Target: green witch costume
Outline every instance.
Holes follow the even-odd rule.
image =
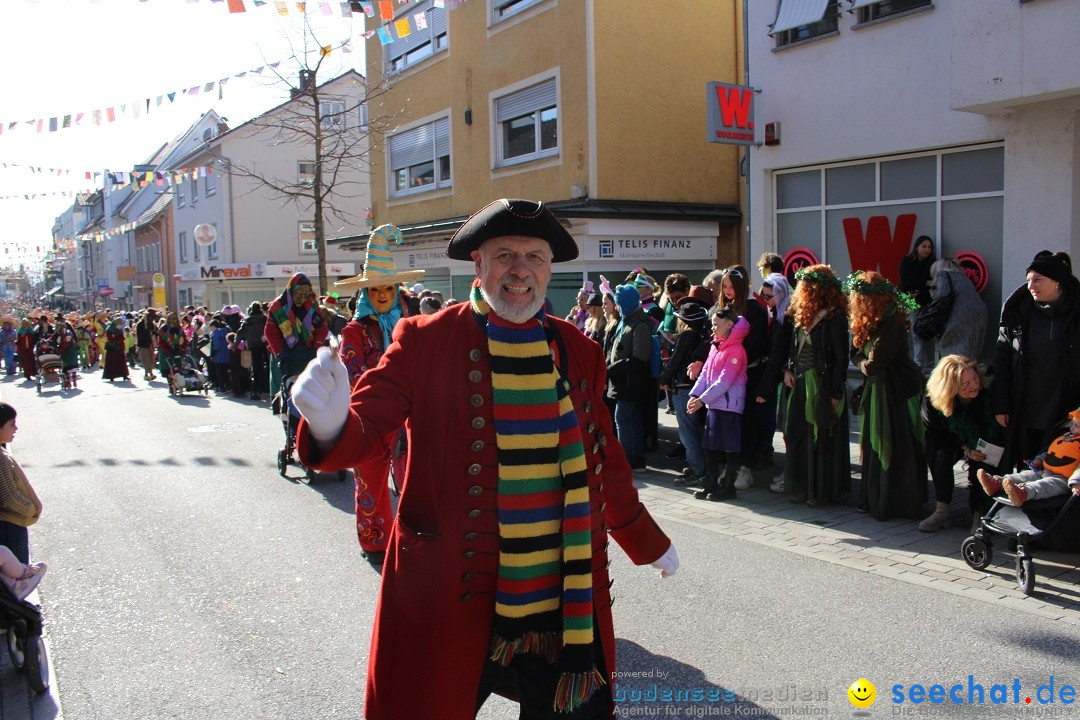
[[[822,310],[808,329],[795,327],[792,316],[786,316],[773,344],[786,343],[782,351],[773,350],[764,387],[775,387],[779,381],[780,364],[794,375],[794,387],[787,395],[783,430],[786,449],[784,471],[784,482],[793,502],[805,502],[816,507],[831,503],[840,495],[850,492],[850,449],[848,443],[848,418],[845,390],[847,367],[848,332],[846,314],[839,308]],[[839,281],[829,273],[803,271],[796,275],[798,281],[840,286]],[[834,409],[832,399],[839,400]]]
[[[920,413],[923,382],[921,373],[909,355],[907,331],[902,315],[915,302],[908,296],[898,292],[889,281],[870,283],[854,272],[844,284],[851,294],[887,294],[893,297],[868,341],[862,347],[851,347],[851,360],[866,378],[857,406],[860,417],[860,437],[862,461],[860,506],[880,521],[896,517],[916,519],[922,517],[926,493],[927,475],[923,422]]]

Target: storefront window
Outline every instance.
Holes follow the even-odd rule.
[[[1003,148],[994,148],[945,154],[942,159],[943,195],[955,195],[1002,191],[1004,187],[1004,174]]]
[[[876,169],[873,163],[859,165],[835,167],[826,170],[826,204],[831,205],[871,202],[875,200],[875,179]]]
[[[955,256],[960,253],[976,253],[981,257],[989,271],[986,281],[986,286],[981,295],[988,308],[988,329],[983,358],[991,353],[996,337],[992,330],[1000,313],[1000,299],[1024,282],[1024,267],[1002,268],[1003,222],[1003,196],[944,201],[941,205],[941,229],[943,244],[942,253],[947,256]]]
[[[909,253],[915,237],[922,235],[936,236],[936,210],[934,202],[918,204],[872,205],[866,207],[831,210],[826,212],[826,259],[839,277],[845,277],[854,269],[870,269],[878,271],[894,282],[899,282],[900,259]]]
[[[797,248],[805,248],[810,250],[819,260],[823,258],[822,249],[822,227],[820,210],[807,212],[790,212],[777,215],[777,253],[783,256]]]
[[[881,162],[881,197],[882,201],[933,197],[937,195],[937,156],[926,156],[899,160]]]
[[[816,206],[821,205],[821,178],[819,169],[804,172],[787,173],[777,176],[777,209],[783,209]]]

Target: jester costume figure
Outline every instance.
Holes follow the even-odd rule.
[[[394,225],[383,225],[373,231],[369,239],[363,274],[335,284],[340,288],[359,288],[354,316],[343,329],[339,354],[349,373],[351,385],[355,383],[365,371],[376,366],[390,342],[395,327],[401,319],[408,316],[407,295],[400,287],[400,283],[410,282],[424,275],[424,270],[398,272],[389,249],[389,240],[401,242],[400,232]],[[399,433],[398,441],[392,443],[386,461],[366,468],[354,468],[355,486],[355,511],[358,540],[364,557],[375,566],[382,566],[393,517],[388,478],[400,485],[404,470],[405,434]]]

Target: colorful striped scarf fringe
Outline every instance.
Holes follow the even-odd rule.
[[[542,310],[525,325],[512,324],[491,312],[478,287],[473,288],[471,300],[474,311],[487,317],[488,346],[491,359],[494,421],[498,462],[499,572],[496,585],[496,612],[490,659],[508,666],[518,652],[536,653],[556,664],[561,673],[553,705],[557,712],[572,712],[605,683],[594,662],[590,502],[584,448],[567,381],[556,372],[545,329],[546,317]]]

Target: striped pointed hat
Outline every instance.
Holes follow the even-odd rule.
[[[384,224],[374,229],[369,237],[363,271],[361,275],[335,282],[334,285],[351,291],[360,288],[379,287],[415,281],[424,275],[425,270],[414,270],[399,272],[391,254],[389,243],[392,238],[399,246],[403,241],[400,230],[392,224]]]

